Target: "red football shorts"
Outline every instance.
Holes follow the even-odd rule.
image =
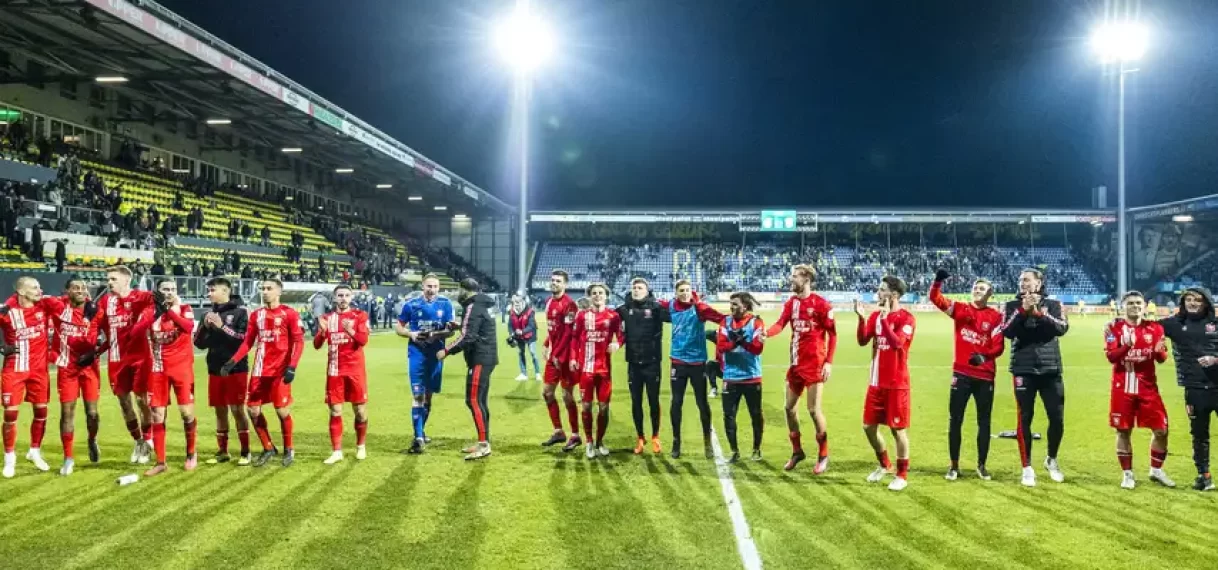
[[[97,366],[89,366],[84,368],[57,368],[57,388],[60,403],[74,402],[83,395],[84,402],[98,402],[100,395],[100,376]]]
[[[866,396],[863,415],[863,425],[885,425],[894,429],[904,429],[909,427],[910,421],[910,391],[906,389],[869,386]]]
[[[335,405],[346,403],[367,404],[367,384],[365,378],[350,376],[328,376],[326,386],[326,404]]]
[[[570,370],[569,366],[557,366],[551,363],[547,362],[544,374],[544,383],[548,385],[559,385],[564,389],[569,390],[579,384],[577,378],[578,374]]]
[[[111,387],[115,395],[121,397],[131,393],[142,394],[147,393],[148,371],[147,361],[137,361],[126,363],[112,363],[108,368],[108,375]]]
[[[813,370],[806,367],[790,367],[787,372],[786,377],[786,381],[791,392],[797,395],[802,394],[806,388],[814,384],[819,384],[824,382],[822,370]]]
[[[160,372],[153,372],[150,376],[146,397],[150,407],[159,408],[167,407],[170,402],[170,391],[172,390],[175,400],[179,406],[194,404],[194,375],[192,367],[179,366],[177,367],[170,367]]]
[[[1138,394],[1127,394],[1122,391],[1115,390],[1111,393],[1110,404],[1110,426],[1118,430],[1130,430],[1136,426],[1153,430],[1166,430],[1169,426],[1165,407],[1158,391],[1143,391]]]
[[[50,395],[49,379],[28,375],[21,377],[13,373],[0,375],[0,402],[4,406],[11,406],[26,402],[33,404],[48,404]]]
[[[609,404],[612,390],[612,383],[611,376],[607,373],[586,373],[580,375],[579,385],[581,392],[581,401],[587,403],[592,402],[594,398],[597,402]]]
[[[248,385],[248,372],[240,372],[225,376],[219,376],[209,375],[208,386],[208,403],[211,407],[234,406],[244,405],[246,401],[246,393]]]
[[[246,403],[248,407],[259,407],[265,404],[270,404],[277,408],[283,408],[293,403],[291,385],[283,382],[282,376],[273,377],[261,376],[250,376],[248,398]]]

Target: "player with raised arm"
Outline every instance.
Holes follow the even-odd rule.
[[[217,423],[216,434],[218,449],[214,459],[207,460],[209,464],[225,463],[231,459],[228,452],[229,432],[229,414],[235,422],[240,445],[238,464],[243,466],[251,463],[248,421],[244,410],[248,383],[248,358],[241,358],[225,377],[222,373],[222,369],[244,342],[248,323],[248,312],[240,295],[233,294],[231,282],[221,276],[207,281],[208,297],[212,306],[197,329],[194,341],[195,348],[207,351],[206,360],[208,372],[208,403],[214,410]]]
[[[22,402],[29,402],[33,409],[33,420],[30,427],[30,447],[25,457],[40,471],[49,471],[49,466],[41,455],[41,444],[45,433],[50,393],[48,366],[48,344],[46,330],[51,316],[65,310],[62,301],[56,297],[44,297],[39,282],[32,277],[22,276],[15,281],[15,294],[0,306],[0,335],[3,341],[0,350],[5,356],[3,367],[0,371],[0,398],[4,411],[3,427],[4,453],[3,477],[10,478],[15,475],[16,458],[15,447],[19,407]]]
[[[708,383],[705,363],[708,358],[705,322],[719,324],[725,319],[723,315],[699,299],[690,282],[683,279],[675,284],[676,296],[674,300],[661,302],[669,311],[671,320],[670,357],[672,365],[671,374],[672,396],[670,414],[673,432],[673,442],[671,456],[675,459],[681,456],[681,436],[683,405],[687,386],[692,386],[699,413],[703,436],[704,452],[707,459],[713,458],[713,449],[710,441],[711,425],[711,411],[708,398]]]
[[[944,478],[954,482],[959,477],[959,462],[964,414],[971,397],[976,403],[977,436],[977,475],[984,480],[990,480],[991,476],[986,467],[990,442],[990,431],[996,368],[995,361],[1003,352],[1005,344],[999,330],[1003,314],[988,305],[994,287],[988,280],[978,279],[973,282],[970,304],[947,299],[942,292],[943,284],[951,276],[947,269],[937,269],[929,294],[930,302],[954,320],[955,346],[949,404],[949,450],[950,466]]]
[[[739,462],[736,418],[741,398],[745,400],[751,420],[753,437],[752,460],[761,461],[761,446],[764,424],[761,404],[762,396],[762,367],[761,356],[766,338],[764,321],[752,314],[756,301],[748,292],[737,292],[730,295],[731,313],[720,326],[716,336],[716,347],[721,360],[721,368],[724,385],[722,399],[725,432],[731,452],[730,463]]]
[[[450,355],[463,353],[467,367],[465,400],[475,424],[477,439],[475,444],[463,449],[465,460],[477,460],[487,457],[492,453],[489,440],[490,416],[488,400],[491,374],[498,362],[497,357],[496,323],[490,314],[490,309],[496,305],[494,299],[482,293],[480,283],[471,277],[461,280],[459,301],[464,311],[458,334],[448,346],[440,350],[436,357],[441,360]]]
[[[353,291],[348,285],[338,285],[333,292],[335,307],[333,311],[319,317],[317,333],[313,340],[314,349],[320,349],[323,344],[329,343],[327,367],[326,400],[330,414],[329,429],[332,445],[332,455],[323,462],[328,465],[343,461],[342,440],[343,430],[342,405],[347,402],[352,404],[355,417],[354,422],[357,439],[356,460],[364,460],[367,454],[365,444],[367,428],[367,380],[364,351],[370,335],[368,314],[351,306]]]
[[[131,463],[147,463],[153,453],[151,411],[145,400],[148,376],[149,343],[146,334],[132,334],[132,328],[141,314],[154,303],[152,292],[133,290],[131,286],[132,272],[125,265],[116,265],[106,269],[109,292],[99,297],[97,314],[91,326],[106,338],[98,350],[107,352],[107,374],[112,391],[118,399],[127,430],[135,443],[130,459]]]
[[[1146,300],[1139,291],[1129,291],[1122,296],[1122,304],[1126,313],[1124,318],[1115,320],[1107,325],[1105,331],[1105,351],[1107,358],[1113,365],[1113,372],[1110,402],[1110,425],[1117,430],[1116,452],[1123,474],[1121,488],[1133,489],[1136,485],[1132,464],[1131,432],[1135,426],[1152,429],[1153,438],[1150,446],[1151,466],[1148,478],[1167,487],[1174,487],[1175,483],[1164,473],[1162,466],[1167,456],[1168,430],[1167,413],[1157,386],[1156,364],[1167,361],[1164,330],[1160,324],[1146,318]]]
[[[569,365],[572,337],[576,314],[580,310],[576,303],[567,293],[569,277],[565,271],[555,269],[550,275],[550,289],[552,296],[547,302],[545,307],[547,335],[543,345],[546,363],[544,378],[543,396],[553,428],[552,436],[541,444],[546,447],[565,442],[562,451],[571,451],[582,444],[579,425],[580,413],[575,401],[574,390],[578,385],[576,374],[569,369]],[[562,397],[571,431],[569,440],[563,429],[556,393],[560,386],[562,390]]]
[[[881,465],[867,477],[867,482],[878,483],[893,469],[883,438],[877,430],[880,424],[890,427],[895,442],[897,454],[896,477],[888,486],[889,490],[900,491],[906,488],[909,465],[909,442],[907,432],[910,422],[910,378],[908,365],[909,353],[915,333],[915,317],[900,306],[900,298],[907,290],[905,282],[896,276],[884,276],[877,290],[877,310],[865,316],[857,299],[853,307],[858,317],[857,341],[861,347],[871,343],[873,350],[870,377],[863,414],[864,430]]]
[[[439,293],[439,278],[434,274],[427,274],[422,281],[423,294],[404,303],[395,328],[396,335],[409,339],[408,356],[408,372],[413,400],[411,414],[414,438],[406,453],[415,454],[422,453],[428,440],[426,434],[426,425],[431,412],[433,395],[441,391],[443,375],[443,363],[437,356],[456,321],[455,310],[450,300]]]
[[[51,346],[51,357],[57,368],[57,385],[61,406],[60,430],[64,453],[64,464],[59,471],[62,476],[72,475],[74,468],[74,431],[76,402],[83,398],[88,432],[88,450],[90,462],[97,463],[100,459],[100,449],[97,442],[99,424],[100,372],[95,356],[97,340],[96,330],[90,327],[90,323],[96,315],[97,307],[89,298],[87,286],[79,277],[74,276],[65,283],[66,295],[60,299],[65,305],[62,311],[50,315],[56,337]]]
[[[789,323],[792,331],[790,346],[790,366],[786,375],[787,388],[784,408],[793,455],[784,466],[784,470],[792,470],[807,457],[802,447],[797,407],[800,398],[807,390],[807,409],[815,427],[818,447],[818,459],[812,473],[820,474],[827,470],[829,463],[829,450],[827,436],[827,421],[821,406],[824,383],[830,378],[837,341],[836,327],[833,307],[829,301],[812,292],[816,277],[815,269],[808,265],[796,265],[791,270],[790,289],[793,294],[784,304],[780,317],[766,332],[767,336],[777,336]]]
[[[661,410],[659,398],[663,349],[663,323],[671,320],[666,307],[657,301],[650,291],[648,282],[642,278],[634,278],[631,283],[631,296],[616,310],[622,321],[628,370],[628,381],[631,397],[632,417],[636,431],[636,441],[635,454],[642,454],[646,446],[643,418],[643,398],[647,396],[651,422],[651,448],[653,453],[661,453],[662,449],[659,437]]]
[[[1023,469],[1020,484],[1031,487],[1036,485],[1036,475],[1031,466],[1032,426],[1037,396],[1041,397],[1048,418],[1047,453],[1044,464],[1052,480],[1059,483],[1064,482],[1064,475],[1056,459],[1064,433],[1064,405],[1065,401],[1062,362],[1059,339],[1070,328],[1060,301],[1048,299],[1045,293],[1043,273],[1036,269],[1026,269],[1021,272],[1019,280],[1020,292],[1015,300],[1005,303],[1003,321],[1000,327],[1004,336],[1011,340],[1009,367],[1013,377],[1019,420],[1017,436]]]
[[[268,279],[261,282],[262,306],[250,315],[245,340],[221,370],[221,376],[230,376],[240,361],[252,350],[256,349],[248,391],[247,412],[264,449],[253,465],[260,468],[279,453],[272,443],[262,406],[269,403],[274,407],[282,428],[284,448],[282,466],[289,467],[294,461],[293,436],[293,420],[290,407],[293,401],[291,385],[296,375],[296,368],[303,352],[303,330],[299,315],[294,309],[280,303],[283,286],[279,279]]]
[[[616,311],[606,307],[609,292],[607,286],[595,282],[587,288],[586,294],[591,301],[591,308],[578,312],[572,334],[573,342],[569,365],[570,370],[578,375],[581,394],[583,424],[586,439],[586,456],[591,459],[597,456],[608,456],[610,452],[603,442],[608,423],[612,385],[611,354],[617,351],[624,338],[621,318]],[[594,398],[598,403],[595,440],[592,431],[592,405]]]
[[[157,458],[157,464],[144,474],[150,477],[166,472],[166,417],[171,390],[177,403],[184,428],[186,450],[185,471],[193,471],[197,465],[196,443],[197,437],[197,421],[194,414],[194,357],[192,340],[195,328],[192,308],[181,301],[177,294],[176,280],[170,278],[159,278],[156,283],[154,318],[150,325],[148,334],[151,345],[150,374],[147,398],[152,411],[154,446]]]

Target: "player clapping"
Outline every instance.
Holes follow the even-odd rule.
[[[148,337],[151,344],[150,373],[147,396],[152,413],[154,447],[157,458],[157,464],[144,475],[150,477],[166,472],[166,415],[172,389],[183,422],[186,444],[185,471],[193,471],[197,465],[196,445],[197,423],[194,413],[194,359],[192,337],[195,327],[192,307],[181,302],[177,294],[176,282],[168,277],[157,280],[153,320],[149,326]],[[137,324],[136,329],[143,328]]]
[[[792,331],[790,346],[790,366],[786,375],[787,387],[784,409],[792,448],[792,455],[783,470],[792,470],[807,457],[802,447],[800,427],[796,407],[802,394],[807,390],[807,409],[813,421],[818,445],[818,460],[812,472],[822,474],[829,466],[829,451],[827,437],[827,422],[821,406],[824,383],[830,378],[837,339],[833,307],[826,299],[812,292],[815,281],[815,270],[809,265],[797,265],[791,269],[790,288],[793,295],[785,302],[780,317],[766,332],[770,338],[777,335],[790,323]]]
[[[263,306],[251,313],[245,341],[221,371],[221,376],[229,376],[241,360],[252,350],[257,349],[250,377],[247,406],[247,412],[264,449],[253,465],[257,467],[263,466],[278,453],[270,438],[267,422],[262,412],[262,406],[269,403],[274,407],[283,431],[284,453],[281,464],[288,468],[294,461],[293,436],[293,422],[290,405],[293,401],[291,387],[296,374],[296,368],[303,351],[303,330],[298,313],[293,309],[280,303],[283,285],[278,279],[267,279],[260,284]]]
[[[332,445],[332,455],[323,462],[328,465],[343,461],[342,440],[343,428],[342,407],[345,402],[351,402],[355,415],[354,424],[357,437],[357,460],[366,459],[365,439],[367,428],[367,385],[364,350],[369,338],[368,314],[351,306],[353,291],[349,286],[341,285],[334,289],[333,294],[336,307],[333,311],[320,317],[318,321],[318,331],[313,341],[314,348],[319,350],[324,343],[329,343],[327,371],[326,400],[330,414],[329,428]]]
[[[231,460],[228,452],[229,430],[228,418],[230,413],[236,425],[240,446],[238,465],[247,465],[251,464],[248,424],[244,408],[248,383],[248,358],[241,358],[229,371],[229,375],[223,375],[222,370],[244,341],[248,324],[248,313],[239,295],[233,295],[231,283],[222,276],[207,281],[208,297],[212,305],[196,333],[194,343],[195,347],[207,351],[206,360],[208,372],[208,403],[214,410],[217,422],[216,432],[218,452],[208,463],[223,463]]]
[[[990,439],[990,430],[996,368],[995,361],[1002,353],[1005,344],[999,330],[1002,316],[996,309],[989,307],[988,302],[993,292],[993,285],[985,279],[977,279],[972,285],[972,303],[963,303],[949,300],[942,293],[943,284],[950,275],[946,269],[939,269],[929,292],[930,302],[953,319],[955,330],[955,348],[949,406],[949,454],[951,463],[945,478],[950,481],[958,479],[963,417],[970,398],[975,399],[977,426],[977,473],[982,480],[990,480],[991,476],[986,468]]]
[[[1153,437],[1150,448],[1151,464],[1149,478],[1167,487],[1174,487],[1175,483],[1163,472],[1162,466],[1167,456],[1168,430],[1167,414],[1158,389],[1155,367],[1167,359],[1164,331],[1160,324],[1146,319],[1146,300],[1140,292],[1130,291],[1121,298],[1126,316],[1107,325],[1105,332],[1105,353],[1113,368],[1110,408],[1110,425],[1117,430],[1116,452],[1123,474],[1121,488],[1133,489],[1136,483],[1132,466],[1131,432],[1135,426],[1152,429]]]
[[[868,482],[879,483],[892,467],[882,436],[878,432],[878,426],[882,424],[889,427],[895,440],[897,452],[896,477],[889,485],[889,490],[900,491],[906,488],[909,463],[909,445],[907,431],[910,421],[910,379],[908,366],[909,352],[915,332],[915,317],[900,306],[900,298],[906,291],[905,281],[893,276],[885,276],[877,290],[878,309],[867,317],[856,299],[854,307],[859,319],[857,338],[860,347],[872,343],[873,352],[870,376],[863,416],[864,430],[881,465],[866,478]]]
[[[94,352],[97,340],[96,330],[91,328],[90,323],[97,313],[97,306],[90,301],[86,284],[83,280],[73,277],[66,284],[67,295],[60,300],[65,304],[63,311],[51,314],[56,340],[51,347],[51,356],[57,367],[57,385],[61,406],[60,432],[64,451],[64,464],[60,471],[60,475],[71,475],[74,469],[74,429],[76,404],[77,400],[83,398],[88,432],[88,450],[90,462],[97,463],[100,459],[100,449],[96,440],[100,422],[98,405],[100,384],[99,371]]]
[[[609,451],[603,441],[609,419],[610,400],[612,391],[611,354],[617,350],[623,337],[621,319],[617,312],[606,307],[608,288],[602,284],[591,284],[586,292],[591,301],[591,307],[577,314],[573,334],[573,347],[569,365],[571,371],[577,375],[581,392],[582,416],[586,440],[586,456],[591,459],[598,455],[609,456]],[[592,405],[594,398],[598,403],[595,440],[592,431]],[[704,338],[700,337],[700,341],[705,344]]]
[[[766,329],[762,320],[751,313],[757,303],[749,293],[738,292],[730,295],[731,313],[720,326],[717,335],[716,346],[721,357],[724,386],[722,397],[725,431],[731,451],[730,463],[739,461],[736,418],[741,398],[745,400],[749,412],[753,434],[752,460],[761,461],[761,445],[764,423],[761,405],[762,393],[762,368],[761,357],[766,337]]]

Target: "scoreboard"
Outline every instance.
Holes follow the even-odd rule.
[[[795,210],[762,210],[760,220],[760,231],[767,232],[793,232],[797,231],[797,216]]]

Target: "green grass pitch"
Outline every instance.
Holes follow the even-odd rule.
[[[624,366],[619,358],[609,439],[612,457],[594,460],[537,445],[551,433],[538,382],[516,382],[515,353],[503,345],[491,389],[493,457],[479,463],[465,463],[458,452],[475,434],[462,398],[465,366],[459,358],[447,363],[444,392],[437,397],[429,431],[436,440],[423,457],[400,455],[410,438],[410,400],[404,365],[405,341],[380,334],[368,346],[371,399],[368,460],[323,467],[329,448],[322,375],[325,352],[307,349],[295,387],[297,465],[289,469],[202,465],[193,473],[183,472],[182,426],[169,412],[169,474],[122,488],[114,483],[120,475],[143,471],[126,463],[131,448],[112,395],[102,388],[102,463],[89,465],[84,450],[84,420],[78,416],[77,473],[59,478],[58,408],[54,395],[44,451],[53,471],[41,474],[21,458],[16,479],[0,480],[0,568],[148,568],[291,567],[606,569],[610,568],[714,569],[742,567],[713,462],[701,459],[696,410],[690,396],[684,418],[688,457],[675,461],[665,455],[635,457]],[[870,350],[855,345],[853,315],[843,312],[836,370],[825,391],[833,464],[828,474],[812,476],[810,461],[791,474],[780,470],[790,451],[781,408],[788,332],[770,341],[766,353],[764,462],[733,465],[731,474],[763,562],[767,568],[1051,568],[1218,568],[1216,498],[1186,489],[1194,476],[1184,406],[1170,364],[1161,368],[1163,391],[1173,425],[1167,470],[1184,489],[1160,489],[1147,480],[1149,433],[1135,434],[1137,490],[1121,491],[1112,434],[1106,423],[1110,368],[1101,354],[1103,317],[1075,318],[1064,342],[1068,418],[1061,459],[1068,482],[1055,485],[1039,467],[1044,441],[1035,442],[1038,488],[1020,488],[1015,441],[994,440],[989,465],[995,480],[986,483],[975,478],[972,410],[965,423],[961,481],[950,483],[941,478],[947,464],[947,401],[952,343],[951,322],[941,314],[921,314],[911,360],[914,368],[911,485],[903,494],[863,481],[875,461],[859,425]],[[1014,429],[1015,415],[1009,374],[1000,375],[994,429]],[[214,452],[212,411],[200,407],[199,452],[203,460]],[[29,405],[22,407],[18,454],[28,446]],[[355,448],[350,410],[346,415],[346,448]],[[665,382],[663,438],[668,444],[668,388]],[[741,411],[741,441],[750,438],[746,411]],[[720,403],[712,400],[716,429],[721,432]],[[806,441],[811,441],[811,422],[801,411]],[[205,382],[195,388],[205,406]],[[278,423],[271,419],[272,435],[279,442]],[[1042,410],[1035,429],[1045,430]]]

